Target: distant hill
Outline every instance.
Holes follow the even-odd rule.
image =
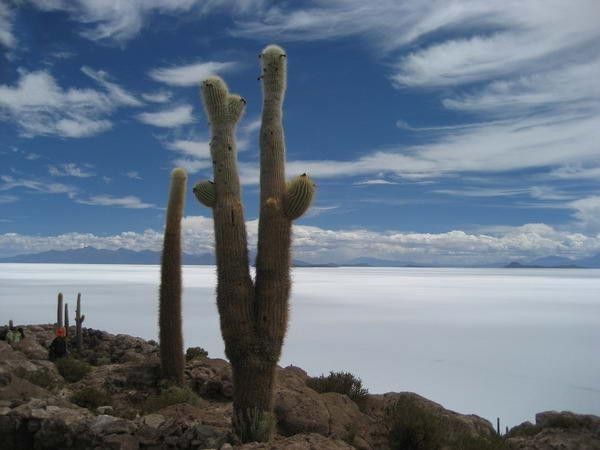
[[[1,263],[52,263],[75,264],[149,264],[151,265],[160,264],[161,253],[152,251],[135,251],[124,249],[111,250],[99,249],[92,247],[87,247],[78,249],[59,251],[55,250],[33,254],[19,255],[7,258],[0,259]],[[183,264],[190,265],[209,265],[214,264],[214,258],[212,254],[196,255],[183,254]]]
[[[524,264],[517,262],[513,261],[506,265],[505,268],[512,268],[510,269],[519,268],[542,268],[565,269],[572,269],[583,268],[582,266],[578,266],[573,264],[567,265],[560,265],[552,266],[544,265]]]

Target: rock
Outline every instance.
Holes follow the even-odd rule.
[[[216,400],[228,400],[232,398],[233,394],[233,388],[230,365],[227,361],[220,359],[200,358],[196,358],[189,361],[186,367],[185,374],[190,386],[195,393],[204,398]]]
[[[36,360],[43,360],[48,358],[48,351],[46,348],[39,344],[35,336],[33,335],[29,335],[14,346],[15,350],[19,351],[26,355],[29,359]]]
[[[290,436],[299,433],[317,433],[325,436],[329,433],[329,420],[330,416],[324,401],[320,395],[306,386],[304,379],[295,372],[284,369],[278,372],[278,381],[274,404],[274,411],[277,418],[278,431],[285,436]]]
[[[107,415],[100,415],[95,418],[90,427],[90,430],[94,433],[98,435],[121,434],[131,434],[136,428],[133,422]]]
[[[242,445],[235,448],[242,450],[353,450],[354,447],[340,440],[325,437],[318,434],[299,434],[285,438],[268,443],[253,443]]]
[[[568,412],[547,411],[536,414],[536,425],[525,422],[511,429],[508,434],[508,443],[518,450],[577,450],[581,449],[590,450],[600,450],[600,417],[589,415],[581,415]]]
[[[166,418],[163,416],[159,414],[148,414],[150,415],[146,415],[141,418],[142,423],[152,428],[158,428],[165,422]]]
[[[106,406],[100,406],[96,408],[96,410],[99,414],[104,415],[106,415],[113,412],[113,407],[108,405]]]

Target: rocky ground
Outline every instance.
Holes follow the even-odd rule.
[[[482,450],[507,449],[540,450],[544,449],[589,450],[600,449],[600,417],[546,411],[536,416],[536,424],[525,423],[514,428],[504,437],[497,436],[491,424],[478,416],[457,414],[413,393],[391,393],[368,396],[358,404],[345,395],[331,392],[319,393],[307,386],[308,375],[301,368],[289,367],[279,369],[275,411],[277,422],[277,433],[270,444],[255,443],[236,446],[230,431],[232,386],[229,363],[225,360],[208,358],[200,353],[186,363],[186,388],[172,388],[161,383],[158,373],[157,343],[124,335],[112,335],[98,330],[84,329],[84,351],[62,364],[55,365],[47,359],[47,348],[53,337],[53,325],[25,326],[26,339],[13,347],[0,340],[0,448],[5,449],[176,449],[268,449],[313,450],[341,449],[440,449]]]

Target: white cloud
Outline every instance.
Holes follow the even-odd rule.
[[[129,195],[122,197],[116,197],[109,195],[98,195],[83,199],[78,199],[77,202],[82,204],[102,206],[116,206],[131,209],[139,209],[154,208],[155,205],[141,201],[138,197]]]
[[[391,181],[383,179],[369,179],[367,180],[359,181],[352,184],[359,186],[364,185],[391,185],[398,184],[398,183]]]
[[[0,195],[0,204],[4,204],[11,203],[18,201],[19,198],[17,196],[11,195]]]
[[[43,70],[35,72],[22,72],[16,86],[0,85],[0,120],[11,121],[15,123],[20,127],[22,135],[26,137],[32,137],[42,135],[53,135],[72,138],[80,138],[97,134],[111,128],[112,123],[107,119],[111,112],[122,106],[133,106],[132,100],[125,95],[123,91],[113,90],[107,85],[103,85],[109,91],[106,93],[91,89],[61,88],[49,72]]]
[[[132,0],[123,1],[119,0],[31,0],[32,4],[45,11],[59,10],[67,12],[73,20],[80,22],[81,26],[80,35],[92,40],[111,40],[122,43],[136,36],[147,24],[154,14],[169,15],[177,15],[181,14],[202,16],[220,8],[226,8],[234,14],[244,14],[262,7],[264,0],[245,0],[241,2],[237,0]]]
[[[167,143],[166,145],[169,149],[180,153],[186,156],[199,159],[207,159],[211,157],[210,152],[210,143],[207,141],[183,140],[176,140],[176,141]]]
[[[584,228],[588,230],[600,233],[600,196],[595,195],[573,201],[568,205],[575,210],[574,216],[581,222],[581,224]]]
[[[16,39],[14,35],[13,28],[13,23],[14,15],[12,11],[6,3],[0,1],[0,45],[1,45],[10,49],[14,48],[16,45]]]
[[[38,180],[34,180],[25,178],[15,178],[4,174],[0,179],[3,183],[0,183],[0,191],[4,191],[22,188],[31,191],[46,194],[67,194],[71,199],[75,197],[77,190],[75,187],[59,183],[45,183]]]
[[[158,127],[172,128],[191,123],[194,119],[192,114],[193,108],[191,105],[184,105],[175,108],[152,113],[142,113],[137,115],[138,120],[146,124]]]
[[[131,179],[140,180],[142,180],[142,178],[137,171],[129,171],[125,173],[125,176]]]
[[[600,251],[600,236],[586,236],[582,234],[560,231],[543,224],[529,224],[518,227],[504,227],[492,233],[468,233],[458,230],[441,233],[420,233],[402,232],[393,230],[381,232],[364,229],[325,229],[312,226],[294,225],[294,257],[303,260],[317,262],[343,262],[364,256],[409,262],[447,264],[478,264],[501,263],[516,259],[527,259],[550,255],[560,255],[572,257],[580,257],[592,255]],[[63,250],[88,246],[110,249],[126,248],[132,250],[159,250],[162,243],[163,233],[155,230],[147,230],[141,233],[127,232],[114,235],[100,236],[91,234],[75,233],[44,237],[23,235],[15,233],[0,235],[0,255],[23,253],[39,252],[52,249]],[[201,216],[185,217],[182,223],[183,231],[184,251],[193,254],[212,252],[214,243],[212,219]],[[255,248],[258,231],[258,220],[252,220],[247,223],[250,247]]]
[[[596,19],[600,14],[600,4],[593,0],[578,0],[566,3],[559,0],[491,2],[486,0],[471,0],[466,2],[406,1],[383,0],[367,5],[358,0],[332,0],[327,2],[314,1],[298,8],[295,4],[277,5],[246,20],[238,20],[234,34],[252,38],[276,37],[286,40],[314,40],[356,36],[365,39],[391,70],[390,78],[397,87],[404,89],[440,88],[445,108],[476,114],[487,122],[416,128],[398,120],[398,126],[409,131],[434,132],[427,144],[401,149],[366,150],[365,156],[354,161],[312,161],[308,169],[314,176],[369,175],[379,172],[395,173],[411,179],[471,171],[496,172],[537,168],[556,170],[563,166],[598,164],[600,129],[600,89],[596,80],[600,67],[600,31]]]
[[[156,91],[158,92],[147,93],[143,93],[142,95],[143,99],[149,102],[156,103],[164,103],[170,100],[172,96],[172,93],[168,91]]]
[[[64,163],[66,164],[52,165],[48,165],[49,174],[53,176],[62,177],[69,177],[86,178],[94,176],[95,174],[86,170],[86,169],[78,166],[74,163]]]
[[[114,82],[109,81],[109,76],[106,72],[101,70],[97,71],[85,66],[81,67],[82,72],[105,88],[108,92],[108,94],[115,104],[119,105],[135,107],[141,106],[144,104],[132,94],[126,91]]]
[[[199,86],[201,81],[212,75],[223,74],[231,71],[237,67],[237,64],[233,62],[220,62],[208,61],[179,66],[159,68],[154,69],[149,72],[149,76],[154,80],[174,86]]]

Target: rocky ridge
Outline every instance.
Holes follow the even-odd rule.
[[[76,357],[86,369],[78,380],[67,381],[59,368],[47,359],[47,349],[53,337],[53,325],[25,326],[26,339],[13,347],[0,340],[0,441],[5,449],[168,449],[325,449],[390,449],[390,426],[387,410],[393,404],[405,404],[423,411],[436,423],[443,424],[443,435],[433,449],[504,449],[511,448],[527,450],[558,449],[600,449],[600,417],[546,411],[536,416],[536,424],[525,423],[513,428],[503,439],[497,436],[491,424],[478,416],[458,414],[413,393],[391,393],[368,396],[359,406],[346,395],[331,392],[319,393],[307,386],[308,375],[302,369],[292,366],[279,369],[275,405],[277,432],[271,443],[254,443],[236,446],[230,431],[232,387],[230,367],[228,361],[199,356],[187,361],[185,375],[187,388],[172,389],[160,382],[156,342],[84,328],[84,351]],[[402,432],[409,435],[418,426],[428,431],[433,425],[411,422],[412,428],[405,427]]]

